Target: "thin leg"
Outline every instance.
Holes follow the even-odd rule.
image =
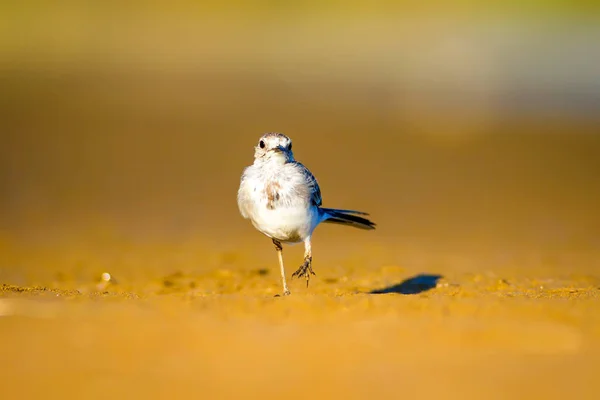
[[[290,292],[287,286],[284,267],[282,251],[282,246],[280,242],[274,239],[273,240],[275,247],[278,254],[278,259],[279,261],[282,280],[283,286],[283,295],[285,296],[290,295]]]
[[[300,278],[306,276],[307,288],[309,284],[310,274],[315,275],[315,274],[312,268],[312,257],[311,240],[310,236],[305,239],[304,244],[305,242],[305,248],[304,261],[300,268],[291,276]]]

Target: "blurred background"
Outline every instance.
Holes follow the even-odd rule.
[[[0,1],[0,361],[3,392],[18,398],[105,398],[107,394],[132,398],[307,398],[386,398],[412,395],[451,398],[598,398],[600,247],[600,4],[595,1],[335,1],[48,1]],[[273,298],[282,289],[272,244],[239,215],[235,198],[242,169],[253,161],[253,145],[267,131],[280,131],[293,138],[295,157],[310,168],[321,184],[324,206],[368,211],[379,227],[370,233],[327,224],[318,228],[313,239],[314,276],[308,289],[302,281],[289,280],[292,297]],[[288,277],[302,260],[302,245],[284,249]]]
[[[369,249],[376,263],[410,262],[402,251],[412,246],[427,254],[446,251],[466,252],[487,249],[504,256],[511,249],[543,248],[566,255],[600,246],[600,129],[600,14],[595,2],[552,1],[490,2],[453,1],[445,3],[396,1],[363,2],[326,0],[297,2],[79,2],[5,1],[0,4],[0,236],[5,249],[22,244],[27,249],[86,244],[102,252],[102,241],[204,243],[211,252],[249,250],[249,263],[272,262],[271,244],[238,215],[236,193],[242,169],[252,162],[253,147],[263,132],[280,131],[293,138],[296,157],[311,169],[321,184],[325,206],[368,210],[379,227],[373,234],[327,226],[317,232],[316,257],[334,261]],[[12,266],[7,261],[3,268],[5,280]]]

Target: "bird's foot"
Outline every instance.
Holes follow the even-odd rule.
[[[287,289],[281,294],[277,294],[273,297],[283,297],[288,296],[292,293]]]
[[[307,286],[307,288],[309,284],[310,274],[315,275],[315,274],[312,268],[312,257],[305,257],[304,262],[297,271],[292,274],[292,277],[306,277]]]

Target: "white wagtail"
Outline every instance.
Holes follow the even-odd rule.
[[[320,189],[316,179],[304,165],[294,159],[292,151],[292,140],[281,133],[267,133],[260,138],[254,153],[254,163],[246,168],[243,172],[237,197],[239,209],[243,217],[250,220],[256,229],[272,239],[278,254],[283,286],[283,295],[290,295],[285,276],[282,251],[282,243],[294,244],[303,241],[305,245],[304,262],[292,277],[306,277],[308,287],[310,274],[314,274],[312,269],[311,234],[320,222],[335,223],[365,229],[375,229],[375,223],[358,215],[369,215],[358,211],[322,208],[322,199]]]

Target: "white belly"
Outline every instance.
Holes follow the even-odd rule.
[[[316,224],[315,223],[317,219],[316,210],[312,208],[298,207],[280,208],[272,210],[265,207],[255,207],[250,213],[249,217],[255,228],[267,236],[280,241],[288,243],[297,243],[302,241],[310,235]]]
[[[310,202],[310,193],[303,185],[305,176],[297,173],[286,176],[286,171],[292,173],[296,170],[275,169],[268,174],[262,169],[250,165],[244,172],[238,193],[238,206],[243,217],[250,219],[255,228],[267,236],[285,243],[298,243],[309,237],[319,221],[319,209]]]

